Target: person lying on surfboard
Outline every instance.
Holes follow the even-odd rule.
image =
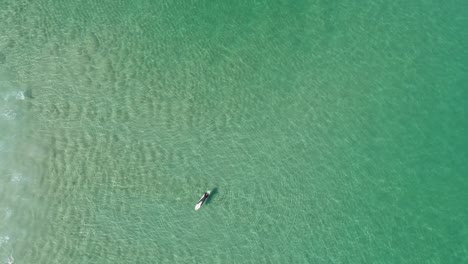
[[[203,204],[209,196],[210,195],[210,191],[208,191],[204,193],[195,206],[195,210],[198,210]]]

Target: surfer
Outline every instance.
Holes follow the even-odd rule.
[[[210,191],[208,191],[204,193],[195,206],[195,210],[198,210],[203,204],[209,196],[210,195]]]
[[[206,200],[210,194],[207,192],[205,192],[202,198],[204,200]]]

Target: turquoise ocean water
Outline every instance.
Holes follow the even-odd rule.
[[[0,0],[0,263],[117,263],[468,263],[468,30],[468,7],[465,1],[261,1],[102,1]],[[196,212],[193,207],[202,193],[210,188],[214,193],[206,205]]]

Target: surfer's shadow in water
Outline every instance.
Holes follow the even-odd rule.
[[[213,199],[214,199],[218,192],[218,188],[216,187],[212,189],[209,196],[206,200],[205,203],[206,205],[210,204]]]

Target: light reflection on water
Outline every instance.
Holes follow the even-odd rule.
[[[30,211],[32,204],[31,202],[30,187],[23,172],[25,165],[29,158],[26,152],[25,143],[21,136],[26,124],[21,117],[21,107],[25,104],[22,102],[26,99],[25,92],[16,81],[13,77],[14,75],[4,69],[0,69],[0,263],[14,263],[14,252],[15,244],[21,240],[26,239],[24,227],[21,223],[21,217],[25,217]]]

